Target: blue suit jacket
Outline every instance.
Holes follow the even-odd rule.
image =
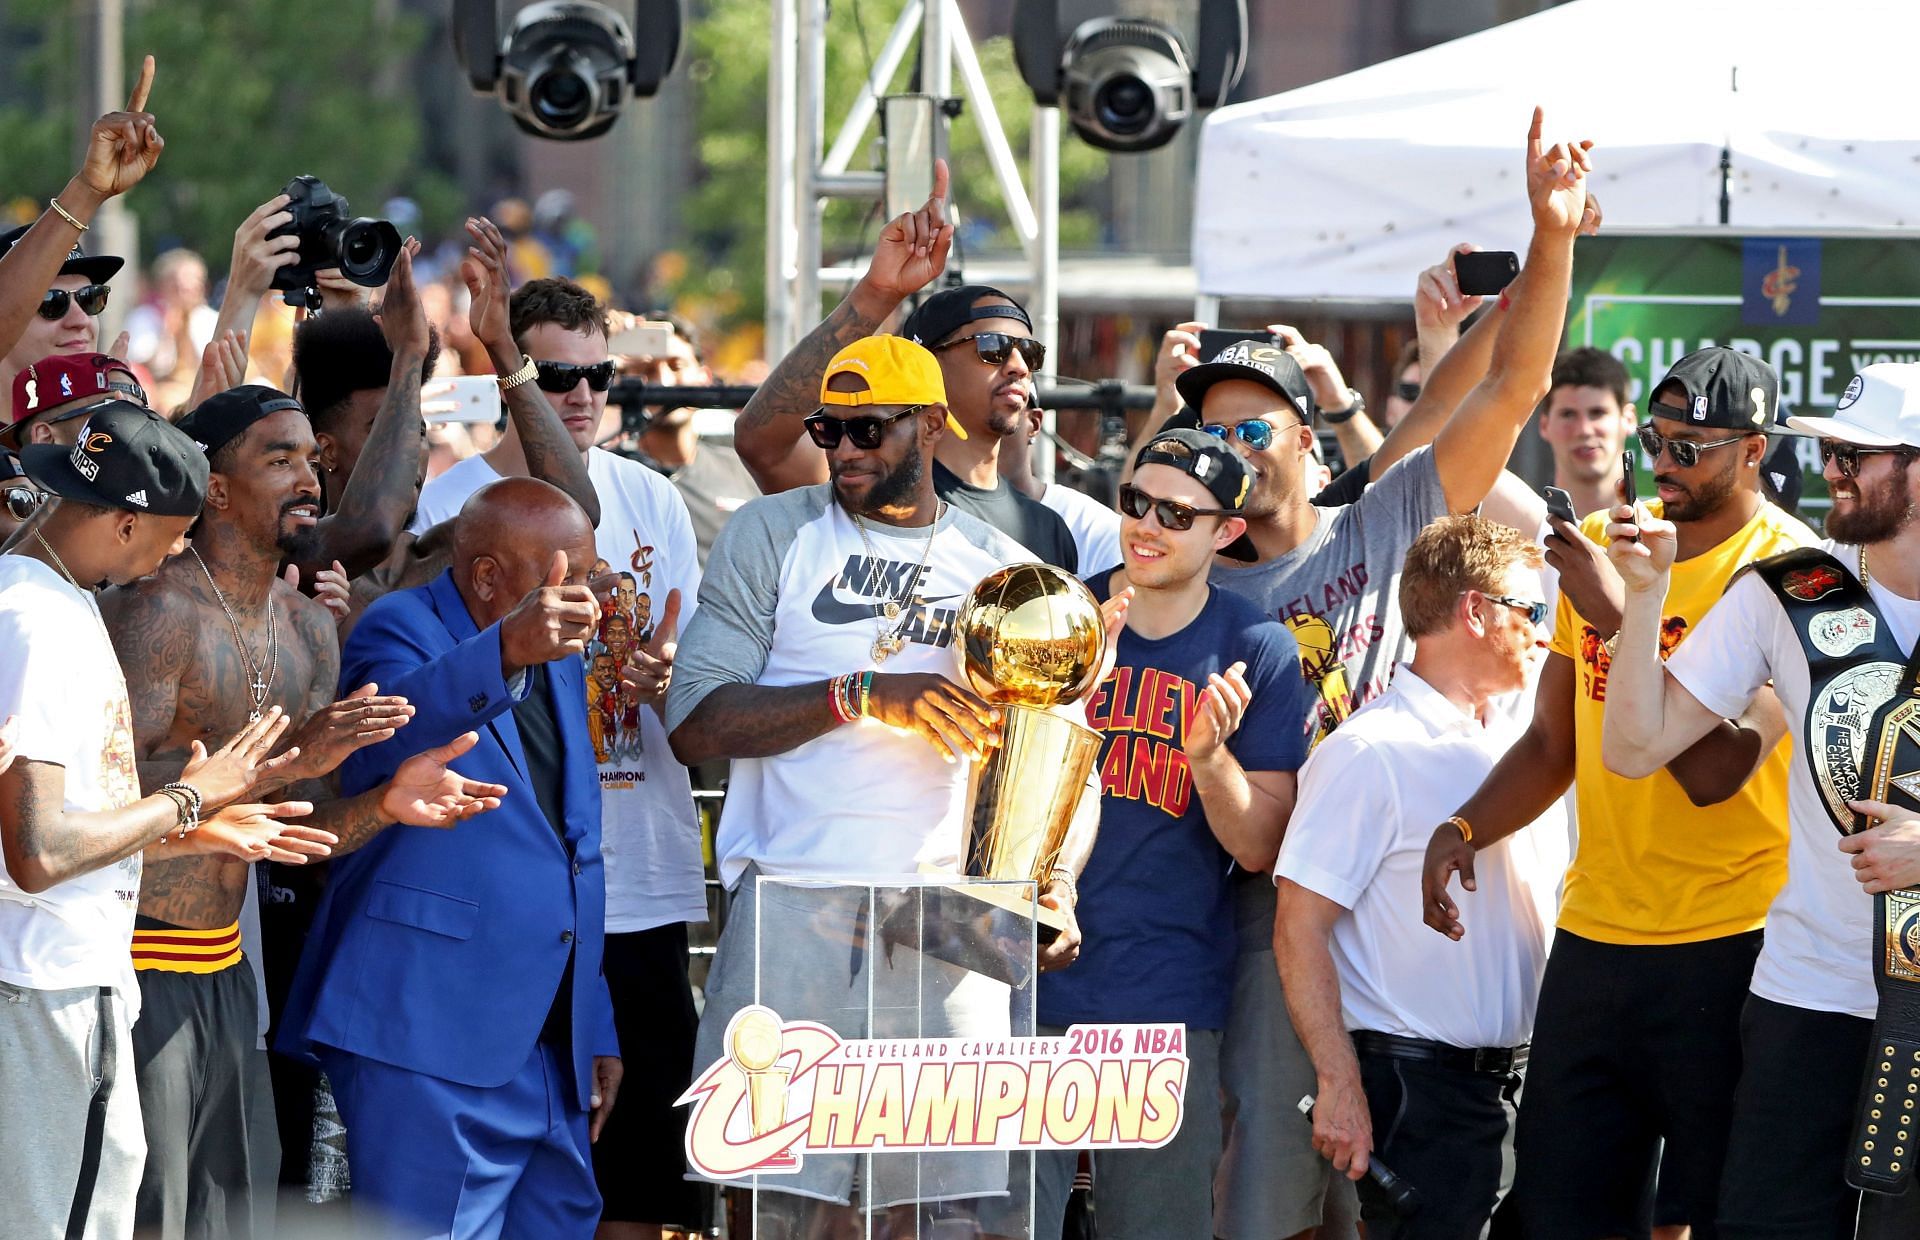
[[[488,1089],[505,1084],[524,1066],[541,1032],[570,952],[574,956],[573,1060],[580,1106],[589,1105],[592,1056],[619,1054],[602,966],[605,910],[598,775],[586,723],[586,697],[580,660],[568,657],[547,665],[563,759],[565,845],[544,816],[528,780],[526,759],[511,710],[517,699],[502,676],[499,625],[478,632],[448,572],[423,587],[388,595],[369,607],[342,652],[342,692],[370,682],[407,698],[417,713],[391,740],[359,751],[341,767],[342,793],[352,796],[384,782],[404,759],[472,730],[479,743],[453,765],[465,776],[508,786],[500,807],[447,829],[389,826],[361,849],[334,861],[281,1022],[278,1050],[311,1057],[314,1046],[329,1047],[461,1084]]]

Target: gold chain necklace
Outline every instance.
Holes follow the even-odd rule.
[[[76,578],[65,565],[61,558],[48,541],[35,529],[32,535],[50,558],[59,572],[83,597],[90,604],[88,608],[108,645],[112,644],[96,605],[93,606],[94,592],[78,583]]]
[[[1866,546],[1863,542],[1858,548],[1857,564],[1859,580],[1864,588],[1870,581],[1870,575],[1868,570],[1866,554]]]
[[[901,635],[910,617],[902,614],[928,561],[932,542],[940,520],[947,506],[945,500],[937,500],[935,516],[929,527],[918,565],[908,578],[900,598],[887,598],[877,608],[875,618],[876,635],[870,651],[873,659],[878,664],[904,648],[905,642]],[[878,561],[864,524],[858,514],[848,508],[848,512],[860,536],[869,564],[877,567]]]

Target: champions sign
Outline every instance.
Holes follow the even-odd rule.
[[[805,1154],[1002,1150],[1158,1148],[1179,1131],[1188,1066],[1184,1025],[1076,1025],[1060,1036],[843,1040],[824,1024],[783,1021],[766,1007],[751,1006],[736,1014],[725,1032],[727,1055],[703,1072],[675,1105],[694,1104],[684,1143],[690,1166],[713,1180],[798,1171]]]

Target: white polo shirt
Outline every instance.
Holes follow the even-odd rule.
[[[1334,923],[1331,940],[1346,1027],[1471,1047],[1511,1047],[1529,1041],[1561,875],[1551,858],[1564,855],[1564,811],[1558,802],[1529,827],[1476,853],[1477,892],[1452,888],[1466,936],[1455,943],[1422,921],[1421,871],[1433,828],[1477,790],[1523,726],[1497,713],[1484,727],[1402,664],[1387,691],[1347,720],[1315,749],[1301,771],[1298,800],[1274,872],[1350,910]]]

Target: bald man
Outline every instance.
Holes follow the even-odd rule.
[[[580,655],[601,614],[585,579],[594,560],[594,527],[572,499],[545,482],[512,477],[475,491],[455,518],[451,568],[425,586],[386,595],[370,607],[342,651],[342,683],[377,683],[414,707],[405,745],[378,744],[358,751],[339,771],[347,796],[385,780],[408,751],[478,733],[462,768],[505,789],[482,831],[388,830],[333,869],[290,996],[278,1048],[316,1060],[330,1077],[346,1130],[356,1211],[374,1211],[406,1234],[590,1237],[601,1210],[589,1150],[615,1100],[621,1068],[602,960],[605,903],[599,794]]]

